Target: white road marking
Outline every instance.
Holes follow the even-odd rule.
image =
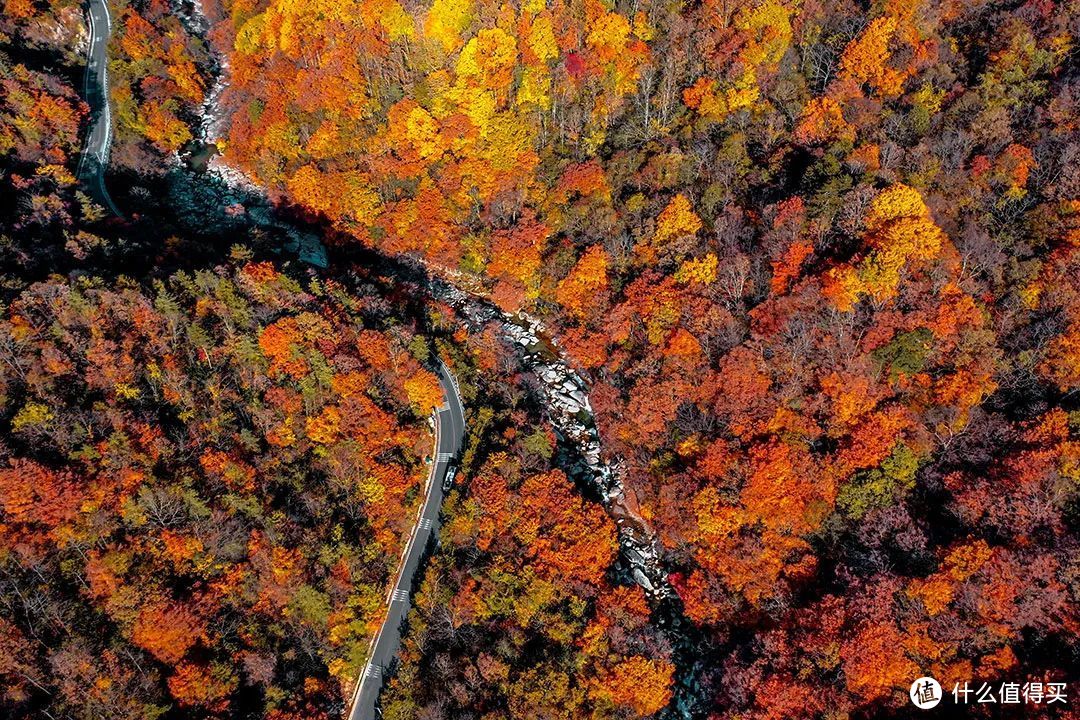
[[[86,157],[91,156],[98,160],[97,177],[97,184],[106,203],[116,215],[122,216],[105,189],[103,173],[108,161],[112,138],[111,115],[111,105],[109,101],[109,78],[105,65],[107,58],[97,58],[94,54],[111,35],[111,18],[105,0],[92,0],[86,12],[88,28],[88,38],[86,56],[86,69],[84,73],[84,96],[89,103],[91,95],[91,78],[97,79],[100,84],[100,90],[104,100],[100,113],[92,113],[90,125],[77,166],[77,177],[85,181],[84,172]],[[105,31],[101,30],[98,10],[104,19]],[[100,142],[99,148],[92,147]]]
[[[426,497],[417,510],[417,519],[412,527],[400,557],[393,590],[387,592],[387,604],[391,605],[395,602],[407,603],[410,595],[406,589],[398,588],[396,584],[403,580],[406,561],[416,546],[416,537],[420,529],[429,529],[433,527],[433,521],[422,516],[422,511],[434,502],[431,490],[437,479],[437,470],[438,462],[432,462],[424,482]],[[362,712],[371,710],[366,704],[362,709],[359,704],[362,692],[366,688],[370,688],[366,681],[370,677],[378,678],[379,669],[371,671],[365,669],[364,674],[354,688],[348,715],[348,720],[360,720]],[[384,636],[382,631],[387,630],[386,618],[368,642],[368,651],[369,663]],[[435,443],[433,450],[438,450],[446,421],[442,413],[436,413],[433,430]],[[444,405],[451,414],[449,419],[451,429],[456,416],[450,406],[449,399],[450,393],[447,393],[448,400]],[[452,457],[450,453],[437,453],[439,461],[446,461]],[[452,387],[457,388],[457,382],[450,376]],[[459,445],[462,438],[458,437],[455,446]],[[464,422],[461,429],[456,432],[464,433]],[[449,372],[443,365],[444,371]]]

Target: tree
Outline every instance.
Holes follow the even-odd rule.
[[[895,69],[888,64],[891,58],[890,44],[897,29],[897,19],[891,16],[883,16],[872,20],[859,37],[851,41],[844,50],[840,62],[841,78],[849,78],[861,84],[865,83],[876,93],[886,97],[894,96],[900,93],[906,76],[902,71]]]
[[[701,229],[702,223],[692,209],[689,201],[683,194],[677,194],[669,203],[657,218],[657,225],[652,242],[658,246],[662,246],[674,239],[687,235],[694,235]]]
[[[579,317],[594,313],[604,306],[603,300],[607,293],[609,285],[607,274],[608,258],[603,248],[599,246],[592,246],[585,251],[567,277],[560,281],[556,291],[556,299],[572,314]]]
[[[653,715],[665,707],[671,698],[671,685],[675,666],[668,662],[649,660],[640,656],[633,656],[617,664],[608,672],[599,678],[591,691],[595,695],[608,699],[616,705],[630,708],[636,715],[644,717]]]
[[[944,234],[934,222],[918,190],[898,183],[883,191],[873,200],[867,214],[863,239],[869,251],[858,265],[849,265],[836,268],[828,275],[826,292],[840,310],[850,310],[861,295],[868,294],[879,301],[896,295],[901,273],[908,265],[928,261],[937,257],[945,240]]]
[[[132,629],[132,641],[149,652],[163,663],[175,666],[208,630],[191,608],[175,603],[156,602],[143,607],[140,611]]]

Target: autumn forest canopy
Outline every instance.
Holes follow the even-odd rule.
[[[13,718],[337,720],[347,713],[426,493],[435,439],[428,416],[445,398],[436,373],[443,362],[459,384],[467,430],[438,533],[411,581],[412,608],[377,701],[386,720],[826,719],[919,716],[907,694],[914,679],[932,675],[946,691],[941,717],[1078,717],[1080,664],[1080,2],[1068,1],[622,0],[108,0],[107,115],[95,110],[84,71],[90,41],[84,5],[71,0],[0,0],[0,716]],[[508,322],[539,321],[551,348],[588,387],[575,419],[600,438],[601,459],[583,458],[527,353],[507,339]],[[1066,683],[1068,703],[956,704],[949,690],[959,684]],[[82,157],[93,122],[112,130],[102,178],[123,217],[106,208]],[[664,592],[634,574],[642,552],[627,541],[627,521],[651,541]],[[614,469],[618,502],[589,481],[600,465]]]

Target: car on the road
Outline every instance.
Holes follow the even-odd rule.
[[[452,462],[448,468],[442,484],[442,488],[443,492],[448,492],[452,486],[457,473],[457,465]]]

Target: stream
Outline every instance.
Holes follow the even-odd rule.
[[[332,260],[317,227],[283,217],[263,194],[218,166],[217,162],[204,172],[181,166],[169,172],[169,202],[186,210],[177,215],[195,235],[213,227],[215,237],[234,233],[241,238],[252,226],[267,238],[267,250],[324,271],[333,266],[347,267],[352,261],[415,286],[419,291],[451,307],[465,330],[475,334],[494,323],[499,335],[514,349],[521,370],[534,378],[534,395],[555,431],[559,442],[556,464],[589,498],[600,502],[617,526],[620,557],[614,570],[620,581],[640,585],[651,603],[655,624],[674,649],[677,672],[676,696],[669,717],[690,718],[697,716],[698,697],[697,678],[703,651],[682,611],[682,605],[664,566],[660,542],[625,490],[623,464],[606,456],[589,399],[589,383],[571,365],[555,339],[548,335],[542,322],[524,313],[508,314],[484,297],[469,292],[415,258],[388,257],[368,248],[333,249],[333,254],[346,256]]]
[[[498,322],[503,336],[517,347],[525,370],[532,371],[539,383],[541,398],[559,438],[573,448],[578,460],[564,472],[596,493],[617,525],[622,558],[628,563],[629,575],[654,602],[677,597],[661,561],[661,547],[653,531],[627,498],[621,464],[606,461],[588,397],[588,384],[570,365],[554,339],[547,337],[542,322],[524,313],[509,315],[485,298],[464,291],[443,275],[418,261],[404,260],[404,264],[418,264],[431,295],[456,309],[467,328],[475,332],[491,321]],[[213,143],[224,122],[217,104],[226,85],[228,62],[213,52],[213,86],[200,111],[199,142],[192,146],[185,159],[193,173],[210,181],[210,186],[199,187],[197,181],[189,188],[187,201],[202,205],[223,203],[234,209],[232,221],[276,229],[288,237],[286,251],[297,255],[302,262],[324,269],[328,266],[327,250],[315,233],[299,231],[276,217],[263,191],[240,172],[224,164]],[[188,31],[205,39],[210,26],[199,0],[174,0],[174,7]]]
[[[501,311],[490,301],[462,290],[445,279],[429,279],[428,287],[434,297],[456,309],[470,332],[478,332],[489,322],[497,322],[501,335],[515,346],[524,369],[532,373],[538,382],[540,398],[549,418],[561,441],[572,449],[572,464],[562,469],[597,495],[617,526],[622,557],[629,567],[629,575],[654,602],[676,596],[662,565],[660,545],[653,531],[627,500],[621,464],[606,461],[588,395],[588,384],[570,365],[554,339],[548,337],[540,321],[524,313],[513,315]]]
[[[535,376],[539,398],[565,452],[559,454],[566,475],[598,498],[617,526],[620,552],[618,574],[641,587],[653,606],[654,620],[674,649],[677,670],[674,700],[664,716],[690,718],[701,714],[697,681],[703,651],[688,632],[692,627],[683,614],[681,601],[668,579],[658,538],[625,490],[623,464],[606,457],[589,399],[589,384],[571,365],[555,339],[548,335],[541,321],[524,313],[508,314],[484,297],[462,289],[444,273],[412,258],[390,258],[371,250],[374,261],[386,265],[388,272],[416,282],[435,298],[455,309],[465,329],[475,333],[494,321],[503,337],[515,348],[523,370]],[[238,227],[254,225],[279,237],[282,251],[324,271],[330,265],[327,250],[319,234],[280,217],[263,190],[240,172],[224,164],[213,142],[225,123],[217,104],[227,83],[228,62],[212,52],[214,84],[200,111],[199,141],[194,143],[172,172],[171,192],[183,206],[192,207],[192,230],[214,217],[214,221]],[[178,15],[189,14],[184,26],[204,39],[210,25],[198,0],[177,0]]]

